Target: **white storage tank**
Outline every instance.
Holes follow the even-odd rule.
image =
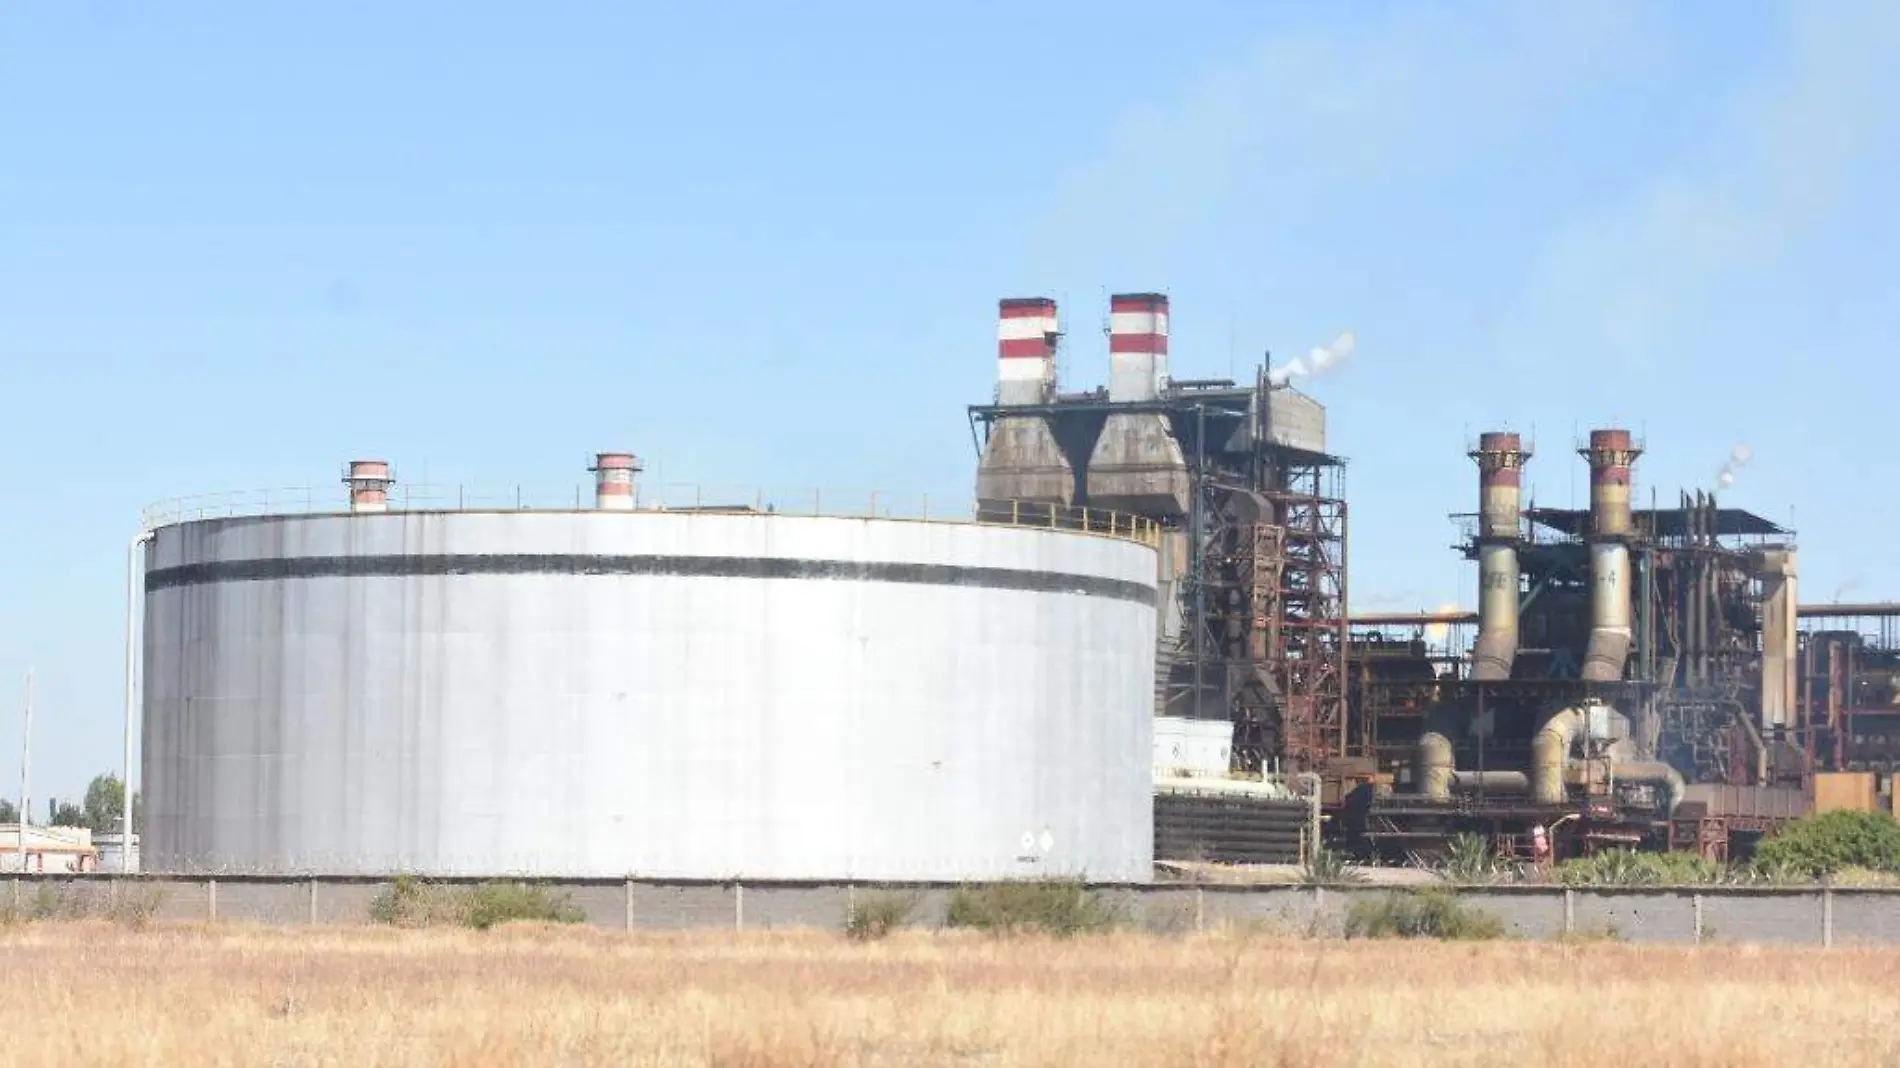
[[[147,871],[940,880],[1057,875],[1140,881],[1151,877],[1152,725],[1156,556],[1147,538],[969,523],[638,510],[387,512],[355,512],[206,519],[158,527],[147,554],[143,741]]]

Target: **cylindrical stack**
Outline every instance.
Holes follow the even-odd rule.
[[[1056,301],[1045,297],[1003,299],[999,303],[998,334],[998,403],[1004,405],[1035,405],[1047,402],[1055,384],[1055,356],[1059,327]]]
[[[1115,294],[1111,299],[1110,332],[1111,372],[1109,386],[1110,400],[1136,402],[1154,400],[1167,373],[1169,318],[1167,296],[1155,293]]]
[[[1611,682],[1622,680],[1632,638],[1631,582],[1628,541],[1633,532],[1631,500],[1631,467],[1640,453],[1627,429],[1592,430],[1588,447],[1580,451],[1591,467],[1590,552],[1592,575],[1592,625],[1581,674],[1586,681]]]
[[[1520,568],[1517,553],[1520,520],[1522,466],[1529,457],[1517,433],[1488,432],[1481,435],[1478,448],[1470,454],[1479,467],[1481,506],[1478,546],[1480,568],[1479,633],[1474,653],[1473,678],[1479,681],[1509,679],[1518,645]]]
[[[635,499],[635,476],[642,468],[634,454],[621,452],[598,453],[592,470],[596,476],[596,506],[597,510],[633,511]]]
[[[387,511],[389,486],[395,481],[391,473],[389,463],[379,460],[359,460],[350,462],[345,482],[349,490],[350,510],[355,513],[379,513]]]
[[[1114,412],[1107,417],[1090,456],[1086,477],[1088,501],[1091,506],[1160,518],[1186,516],[1189,510],[1190,483],[1183,451],[1166,417],[1157,411]],[[1110,315],[1111,372],[1108,397],[1113,404],[1141,404],[1156,401],[1166,377],[1169,322],[1168,297],[1154,293],[1112,295]]]

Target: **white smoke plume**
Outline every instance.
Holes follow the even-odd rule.
[[[1746,443],[1738,443],[1732,448],[1728,458],[1718,473],[1716,481],[1718,489],[1726,489],[1733,486],[1741,469],[1752,460],[1752,450]]]
[[[1435,645],[1443,643],[1449,637],[1450,625],[1443,623],[1431,623],[1425,629],[1425,637],[1428,642]],[[1434,612],[1441,615],[1455,613],[1462,611],[1461,606],[1455,602],[1448,602],[1440,605]]]
[[[1356,334],[1348,329],[1336,338],[1330,345],[1315,347],[1305,357],[1296,357],[1281,367],[1270,370],[1269,379],[1273,385],[1284,386],[1297,379],[1319,375],[1343,362],[1352,355],[1356,347]]]

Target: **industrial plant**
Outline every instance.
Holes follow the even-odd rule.
[[[981,450],[976,491],[984,512],[1050,506],[1112,507],[1138,512],[1160,525],[1157,699],[1157,784],[1158,855],[1272,860],[1294,836],[1272,817],[1286,793],[1305,793],[1326,812],[1323,835],[1369,860],[1430,858],[1453,834],[1479,832],[1506,854],[1549,858],[1616,846],[1689,849],[1724,859],[1783,821],[1816,809],[1890,807],[1900,720],[1900,658],[1890,624],[1900,605],[1799,605],[1794,532],[1697,489],[1639,507],[1633,475],[1644,448],[1626,428],[1600,428],[1576,445],[1592,486],[1588,510],[1542,509],[1522,502],[1522,475],[1533,451],[1515,432],[1485,432],[1468,450],[1478,472],[1477,511],[1457,514],[1476,575],[1478,613],[1350,615],[1343,461],[1326,446],[1324,410],[1283,369],[1260,368],[1250,383],[1169,378],[1167,297],[1146,292],[1112,297],[1108,325],[1111,372],[1107,390],[1063,392],[1054,378],[1058,310],[1047,298],[1001,302],[998,389],[992,403],[969,407]],[[1205,817],[1211,798],[1225,818]]]
[[[1618,846],[1738,856],[1780,822],[1824,808],[1889,808],[1900,745],[1900,606],[1800,604],[1794,532],[1706,492],[1639,490],[1643,441],[1619,426],[1553,450],[1501,429],[1459,446],[1477,471],[1475,511],[1454,509],[1478,611],[1350,614],[1345,460],[1328,445],[1325,409],[1295,383],[1351,350],[1352,338],[1240,381],[1172,378],[1169,297],[1146,291],[1109,299],[1107,387],[1064,391],[1056,373],[1067,335],[1051,298],[999,302],[996,394],[967,411],[977,450],[974,508],[928,516],[646,495],[632,453],[597,455],[593,498],[551,508],[396,497],[388,461],[351,462],[335,502],[161,512],[142,539],[144,867],[156,871],[945,881],[1051,875],[1145,882],[1159,861],[1288,861],[1325,843],[1369,861],[1419,862],[1474,832],[1508,855],[1549,860]],[[1525,471],[1560,462],[1588,468],[1588,508],[1548,509],[1524,498]]]

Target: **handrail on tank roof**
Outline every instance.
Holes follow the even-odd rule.
[[[876,491],[735,489],[687,483],[635,485],[634,513],[672,512],[866,519],[1058,529],[1158,546],[1163,525],[1150,517],[1109,510],[1030,501],[988,501],[957,506],[941,498]],[[515,512],[570,513],[597,511],[593,483],[558,486],[405,485],[399,482],[389,488],[388,513]],[[348,494],[342,487],[289,487],[180,496],[154,503],[140,511],[145,530],[207,519],[350,514]]]

